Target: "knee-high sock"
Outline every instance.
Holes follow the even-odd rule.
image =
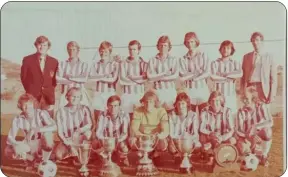
[[[52,152],[52,150],[48,151],[44,150],[42,150],[42,160],[45,161],[49,160],[50,158],[50,156]]]
[[[262,145],[263,151],[263,155],[267,157],[268,154],[270,150],[272,144],[272,140],[268,140],[270,141],[263,141]]]

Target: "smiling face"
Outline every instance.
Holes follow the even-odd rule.
[[[33,117],[35,112],[34,103],[31,101],[29,101],[25,103],[22,105],[22,110],[24,114],[31,118],[32,117]]]
[[[73,90],[75,91],[72,91],[70,95],[69,95],[67,99],[69,105],[70,104],[72,106],[76,106],[80,104],[82,96],[82,95],[81,91]]]
[[[49,46],[48,41],[42,43],[36,44],[37,53],[40,53],[42,55],[46,55],[49,49]]]
[[[101,58],[105,60],[108,59],[109,61],[110,57],[110,52],[108,48],[104,48],[100,49],[100,54]]]
[[[226,45],[222,47],[220,52],[221,52],[222,57],[227,57],[231,55],[232,50],[232,46],[230,45]]]

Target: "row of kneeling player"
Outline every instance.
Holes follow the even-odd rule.
[[[190,100],[188,95],[184,92],[178,93],[174,106],[174,110],[168,113],[160,106],[158,97],[156,93],[152,91],[146,92],[141,100],[142,106],[135,108],[132,121],[128,114],[121,110],[121,99],[116,95],[110,97],[107,102],[107,111],[102,113],[98,119],[96,132],[92,132],[92,122],[91,113],[88,107],[80,104],[82,93],[79,88],[73,87],[66,93],[67,105],[57,111],[55,122],[45,110],[38,109],[38,103],[34,97],[28,94],[21,95],[18,101],[18,106],[22,112],[13,119],[12,126],[9,132],[5,154],[17,159],[18,158],[26,159],[28,163],[32,163],[36,161],[45,161],[49,159],[53,150],[57,160],[61,160],[77,154],[77,148],[79,144],[92,143],[92,149],[102,156],[106,154],[102,143],[105,138],[112,137],[116,139],[117,144],[115,148],[117,152],[120,165],[129,165],[127,154],[133,149],[137,150],[141,137],[153,136],[157,139],[154,150],[150,157],[157,163],[161,153],[159,153],[167,150],[175,157],[180,155],[173,141],[179,139],[191,138],[193,142],[192,148],[201,150],[208,151],[217,147],[223,143],[229,143],[235,145],[241,155],[255,151],[256,144],[261,144],[262,157],[262,161],[266,162],[271,143],[273,120],[268,108],[249,93],[242,98],[244,105],[238,111],[237,117],[234,119],[231,115],[231,110],[224,106],[224,98],[220,92],[216,91],[212,92],[208,101],[208,106],[203,109],[199,116],[190,109]],[[23,130],[26,138],[22,141],[16,141],[15,138],[19,130]],[[60,140],[58,145],[54,146],[53,133],[57,130]],[[97,138],[92,138],[94,134]]]

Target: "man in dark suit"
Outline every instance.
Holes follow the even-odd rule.
[[[51,44],[48,38],[44,36],[39,36],[36,40],[34,44],[37,50],[37,52],[33,54],[27,56],[23,58],[21,69],[21,81],[24,88],[26,92],[34,96],[38,100],[40,104],[40,108],[48,110],[51,116],[53,115],[53,109],[55,102],[55,97],[56,77],[56,73],[58,66],[58,60],[48,55],[47,53],[50,48]]]

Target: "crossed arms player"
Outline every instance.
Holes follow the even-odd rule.
[[[120,71],[119,82],[122,87],[123,93],[121,97],[122,107],[125,112],[130,114],[130,118],[132,118],[133,112],[135,107],[138,107],[140,104],[139,100],[143,97],[145,90],[145,86],[144,84],[147,80],[147,63],[139,56],[141,49],[141,44],[136,40],[134,40],[129,42],[129,57],[125,60],[121,62],[120,67]]]

